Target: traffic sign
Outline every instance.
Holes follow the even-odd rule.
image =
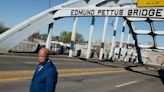
[[[138,0],[137,5],[139,7],[164,7],[164,0]]]

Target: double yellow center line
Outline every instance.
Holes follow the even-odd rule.
[[[59,72],[59,77],[75,76],[86,75],[100,74],[113,73],[124,72],[128,71],[123,68],[91,68],[89,69],[59,69],[58,74]],[[34,70],[23,70],[21,71],[0,71],[0,81],[7,80],[12,80],[27,79],[31,79],[34,73]],[[134,70],[141,71],[146,70],[145,68],[141,67],[136,67],[138,68],[133,68]]]

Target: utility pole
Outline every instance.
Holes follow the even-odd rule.
[[[49,8],[51,8],[51,0],[49,0]]]

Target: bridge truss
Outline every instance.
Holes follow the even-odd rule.
[[[88,46],[86,56],[88,59],[91,51],[92,36],[94,28],[95,20],[95,16],[105,17],[103,33],[102,38],[102,42],[99,57],[100,60],[104,59],[103,58],[104,48],[105,42],[104,44],[107,27],[108,19],[108,18],[113,17],[115,17],[114,27],[114,31],[112,39],[112,43],[108,58],[110,60],[117,59],[118,61],[120,60],[127,61],[126,54],[129,52],[127,51],[126,50],[123,56],[122,47],[124,35],[125,27],[129,27],[130,30],[129,33],[133,38],[137,55],[137,62],[142,63],[142,55],[141,50],[142,48],[147,49],[149,49],[164,50],[164,47],[158,45],[157,37],[160,36],[164,37],[164,31],[162,30],[157,30],[154,26],[154,22],[164,22],[164,7],[137,7],[137,0],[69,0],[69,1],[65,3],[51,8],[42,12],[37,15],[32,17],[21,23],[12,28],[0,35],[0,51],[3,52],[9,51],[10,49],[14,47],[19,43],[30,36],[34,33],[39,31],[43,26],[49,25],[47,42],[46,43],[46,47],[49,48],[51,47],[51,40],[53,28],[53,22],[66,17],[74,17],[73,27],[71,41],[70,43],[71,45],[69,53],[69,57],[72,57],[74,48],[76,31],[77,25],[78,17],[92,17],[92,21],[90,27],[90,33],[88,41]],[[119,17],[124,19],[122,32],[120,42],[118,57],[116,59],[115,46],[115,42],[117,31],[118,26],[119,28],[118,21]],[[146,35],[151,36],[153,44],[146,45],[142,44],[140,44],[138,39],[138,35]],[[149,24],[150,28],[151,29],[145,30],[139,30],[135,27],[134,22],[145,22]],[[127,45],[128,43],[129,45],[129,36],[128,37]]]

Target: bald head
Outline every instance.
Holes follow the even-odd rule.
[[[49,58],[50,53],[48,49],[46,48],[42,48],[39,50],[38,59],[39,64],[43,64],[46,63]]]
[[[45,55],[49,55],[50,53],[48,49],[46,48],[41,48],[39,51],[39,53],[41,53]]]

